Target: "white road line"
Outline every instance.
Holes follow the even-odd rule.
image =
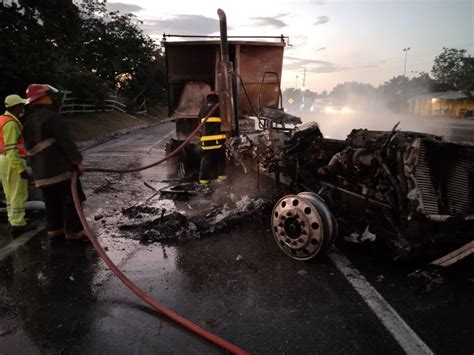
[[[35,230],[29,231],[19,237],[18,237],[13,240],[7,245],[1,249],[0,250],[0,262],[7,258],[10,254],[11,254],[19,247],[25,244],[42,230],[45,228],[45,225],[46,224],[42,223],[36,226],[38,227]]]
[[[340,251],[334,247],[328,254],[332,261],[370,308],[407,354],[433,354],[432,350],[425,344],[396,311],[370,284]]]

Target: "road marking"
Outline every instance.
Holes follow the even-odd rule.
[[[19,237],[18,237],[14,239],[7,245],[1,249],[0,250],[0,262],[4,260],[18,248],[26,243],[35,236],[41,233],[41,231],[45,229],[45,223],[40,223],[35,230],[32,230],[25,233]]]
[[[425,344],[396,311],[382,296],[378,291],[373,288],[370,284],[340,251],[334,248],[328,254],[330,258],[338,269],[345,277],[385,327],[392,335],[398,343],[407,354],[433,354],[432,350]]]

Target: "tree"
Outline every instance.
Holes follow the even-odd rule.
[[[474,58],[466,54],[466,49],[444,48],[441,54],[435,58],[432,73],[435,79],[452,87],[453,89],[461,91],[471,97],[471,93],[474,89]]]
[[[393,111],[398,113],[403,112],[408,110],[408,105],[407,100],[411,97],[411,93],[409,92],[410,80],[409,78],[403,75],[392,78],[386,82],[378,88],[379,98],[380,101],[385,103],[388,108]]]
[[[17,0],[29,15],[36,18],[41,25],[46,36],[45,40],[48,41],[54,45],[56,54],[64,58],[72,56],[77,49],[81,26],[78,7],[70,0],[49,0],[45,1],[31,0]]]
[[[82,45],[83,51],[78,59],[79,63],[102,79],[112,84],[120,93],[130,98],[137,98],[142,100],[146,97],[155,101],[164,97],[165,77],[165,64],[159,46],[149,37],[144,35],[142,31],[138,26],[139,22],[133,14],[122,14],[118,12],[108,12],[103,3],[89,3],[82,7],[81,13],[82,23]]]
[[[12,2],[10,6],[0,4],[0,39],[2,46],[0,53],[0,93],[2,97],[11,93],[23,94],[27,85],[33,82],[47,82],[54,85],[57,80],[57,69],[64,57],[61,46],[62,40],[58,39],[57,32],[65,33],[57,30],[52,31],[42,19],[42,8],[31,7],[28,3],[20,2],[19,4]]]
[[[144,35],[138,26],[139,22],[133,15],[107,11],[104,4],[87,3],[79,8],[70,0],[50,0],[46,1],[28,0],[18,0],[8,4],[0,2],[0,40],[2,47],[0,54],[0,97],[13,93],[24,94],[27,85],[33,82],[47,83],[62,89],[72,90],[76,95],[99,100],[105,96],[107,90],[117,91],[134,102],[141,103],[146,97],[151,105],[166,97],[166,85],[164,60],[159,47],[150,37]]]
[[[394,112],[406,112],[408,109],[408,100],[416,96],[424,95],[436,91],[440,91],[444,88],[441,86],[426,73],[421,72],[415,77],[411,78],[411,79],[403,75],[391,78],[389,81],[378,87],[378,99]]]

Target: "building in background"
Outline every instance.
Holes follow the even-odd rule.
[[[458,91],[456,92],[439,92],[415,97],[408,100],[409,106],[409,112],[413,115],[430,117],[434,116],[455,117],[457,118],[474,117],[474,91],[471,92],[471,96],[468,96],[462,92]]]

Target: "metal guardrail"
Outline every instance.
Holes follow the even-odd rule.
[[[136,114],[138,116],[143,116],[148,114],[148,111],[146,105],[146,100],[145,98],[143,102],[138,108]]]
[[[107,97],[101,105],[95,104],[90,100],[77,98],[73,96],[71,91],[62,91],[63,95],[62,102],[59,110],[60,114],[68,115],[79,113],[106,112],[117,111],[125,113],[126,105],[118,100],[117,95],[111,95]]]

